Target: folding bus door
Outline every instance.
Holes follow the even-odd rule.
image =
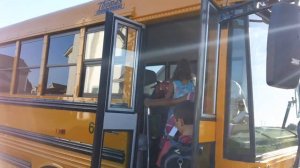
[[[124,167],[133,167],[134,154],[136,141],[137,115],[137,110],[138,100],[136,96],[137,89],[140,87],[137,83],[137,72],[139,60],[141,33],[144,26],[140,24],[123,17],[117,16],[110,12],[106,14],[102,69],[101,70],[100,87],[96,117],[96,122],[94,138],[92,164],[92,168],[101,167],[111,167],[113,165],[104,165],[109,163],[100,161],[109,157],[115,159],[116,163],[120,163]],[[110,154],[110,156],[106,156],[106,154]],[[105,148],[106,145],[110,148]],[[111,150],[115,148],[116,146],[116,150]],[[104,151],[109,149],[110,151]]]

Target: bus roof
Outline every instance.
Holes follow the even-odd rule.
[[[141,22],[169,17],[179,15],[186,13],[197,12],[200,10],[200,0],[167,0],[163,1],[157,0],[115,0],[111,1],[105,0],[93,0],[93,1],[48,14],[15,24],[0,29],[0,43],[6,43],[21,39],[31,38],[36,36],[58,32],[70,29],[82,27],[87,25],[91,25],[103,22],[105,18],[104,14],[106,9],[112,7],[118,7],[113,11],[120,15],[125,16],[138,21]],[[224,0],[214,0],[219,3],[223,4],[228,1]],[[242,0],[230,0],[231,3]],[[111,7],[111,2],[115,3]]]

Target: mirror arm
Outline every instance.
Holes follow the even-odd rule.
[[[280,128],[285,129],[286,121],[287,123],[287,118],[288,118],[291,106],[296,103],[296,100],[294,98],[293,96],[291,101],[288,101],[288,105],[287,106],[286,111],[282,125],[282,127]]]

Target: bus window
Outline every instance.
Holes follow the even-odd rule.
[[[88,29],[86,37],[85,53],[84,60],[84,75],[83,92],[83,96],[87,97],[91,96],[93,97],[97,96],[97,95],[99,91],[100,73],[101,69],[101,62],[103,47],[104,34],[104,30],[103,27],[94,27]]]
[[[72,32],[56,35],[50,36],[47,67],[48,70],[47,83],[45,94],[58,94],[70,96],[73,94],[76,77],[76,64],[78,53],[78,47],[79,33],[78,31]]]
[[[14,59],[15,55],[16,45],[14,44],[10,44],[8,45],[0,46],[0,92],[3,93],[9,93],[10,91],[10,85],[12,77],[12,72]]]
[[[39,79],[40,66],[41,62],[42,52],[43,41],[41,37],[38,39],[23,41],[21,44],[20,58],[18,64],[18,68],[17,73],[18,71],[17,84],[17,93],[30,94],[37,94],[37,90]]]
[[[135,62],[137,59],[136,51],[137,39],[138,35],[136,29],[123,25],[119,22],[117,29],[116,40],[114,46],[114,50],[112,64],[112,68],[111,72],[112,72],[110,91],[110,107],[123,108],[129,108],[129,109],[133,108],[132,104],[133,104],[132,100],[133,88],[132,84],[135,77],[134,75],[135,69]]]
[[[229,53],[230,66],[229,69],[230,78],[227,83],[228,92],[227,99],[228,97],[227,116],[227,124],[226,122],[227,131],[224,145],[225,151],[225,157],[229,159],[238,160],[248,160],[253,158],[251,154],[250,143],[249,118],[248,111],[248,86],[247,65],[246,38],[245,34],[247,30],[245,25],[246,19],[236,19],[231,22],[232,31],[231,29],[230,46],[229,46],[231,53]]]
[[[166,66],[164,65],[150,65],[152,66],[147,66],[146,69],[150,70],[155,72],[157,76],[157,79],[158,81],[162,81],[166,80]]]

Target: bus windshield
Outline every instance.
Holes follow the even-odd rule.
[[[296,114],[296,105],[294,100],[296,99],[295,93],[295,89],[281,89],[273,87],[267,85],[266,80],[266,51],[267,45],[268,25],[263,22],[251,22],[251,19],[254,20],[260,19],[257,16],[253,15],[250,18],[249,28],[251,63],[252,78],[253,100],[254,118],[256,135],[256,150],[258,154],[261,153],[271,151],[279,148],[283,148],[291,145],[295,145],[295,139],[297,119]],[[271,137],[275,142],[275,139],[281,139],[281,143],[276,145],[272,144],[267,149],[261,149],[260,146],[266,142],[266,137]],[[284,120],[286,112],[289,113],[286,123],[284,123]],[[289,131],[280,130],[274,128],[279,128],[281,127]]]

